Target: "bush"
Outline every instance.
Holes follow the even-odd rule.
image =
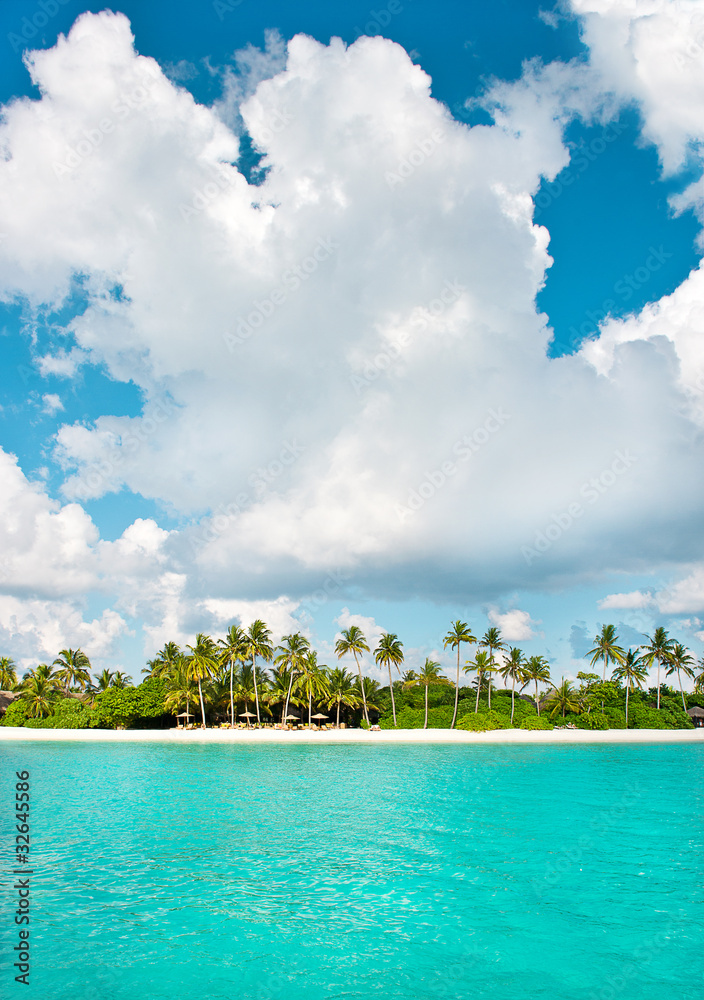
[[[500,729],[511,728],[506,718],[493,710],[490,712],[481,712],[481,713],[465,715],[458,719],[456,723],[456,729],[471,732],[475,732],[490,731]]]
[[[584,713],[579,716],[571,716],[570,719],[579,728],[587,730],[607,730],[611,728],[609,719],[607,715],[599,711],[593,711],[589,713]],[[625,715],[624,717],[624,725],[625,723]]]
[[[626,729],[626,724],[625,711],[615,706],[606,706],[604,709],[604,715],[607,717],[609,724],[608,728],[617,729]]]
[[[17,699],[8,706],[3,717],[0,721],[0,725],[11,727],[18,727],[25,726],[28,718],[27,711],[27,705],[25,701],[21,699]]]
[[[539,717],[536,712],[535,715],[526,717],[521,723],[519,727],[520,729],[533,731],[546,730],[552,730],[554,727],[547,717]]]

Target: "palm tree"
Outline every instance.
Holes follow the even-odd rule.
[[[501,637],[501,633],[499,627],[490,627],[485,633],[480,644],[488,649],[492,664],[491,669],[485,671],[488,676],[488,709],[491,710],[491,673],[498,669],[493,665],[495,662],[494,651],[504,650],[508,647]]]
[[[642,657],[638,656],[636,651],[629,649],[626,653],[624,659],[618,664],[613,672],[613,678],[620,681],[626,679],[626,729],[628,727],[629,696],[632,683],[640,688],[647,679],[647,668]]]
[[[576,714],[580,714],[582,707],[575,690],[571,682],[565,681],[563,676],[561,686],[557,686],[553,685],[553,691],[549,695],[547,700],[549,705],[553,706],[550,714],[551,718],[561,711],[564,720],[567,711]]]
[[[86,684],[90,683],[90,674],[91,664],[85,653],[79,649],[74,650],[69,648],[61,650],[58,657],[53,661],[53,665],[59,667],[56,678],[65,685],[65,697],[69,697],[71,685],[79,684],[81,690],[85,689]]]
[[[450,729],[454,729],[458,708],[460,664],[460,648],[462,643],[472,644],[478,641],[471,631],[467,623],[457,620],[451,624],[453,625],[451,629],[444,638],[444,648],[450,647],[457,650],[457,665],[455,699],[453,716]]]
[[[147,661],[148,665],[148,669],[143,669],[142,673],[147,673],[150,677],[159,678],[166,677],[176,666],[179,656],[182,656],[179,646],[174,642],[169,640],[157,654],[155,658]]]
[[[525,682],[523,688],[533,681],[535,684],[535,703],[538,715],[540,715],[540,704],[538,692],[538,685],[540,682],[545,683],[550,683],[550,671],[548,662],[541,656],[536,655],[529,658],[525,663],[523,676]]]
[[[257,674],[256,657],[260,656],[266,663],[271,662],[273,655],[273,646],[271,640],[271,633],[262,619],[256,619],[247,630],[247,643],[248,653],[252,660],[255,699],[257,719],[257,723],[261,725],[258,688],[257,683]]]
[[[586,654],[591,657],[590,665],[595,666],[599,661],[603,661],[603,672],[602,683],[606,682],[606,670],[610,661],[615,664],[622,663],[626,654],[622,647],[617,645],[618,639],[614,625],[603,625],[600,633],[595,636],[594,643],[594,648]],[[602,712],[604,703],[602,699]]]
[[[500,669],[500,673],[505,680],[510,677],[512,681],[511,696],[512,694],[511,723],[513,723],[515,702],[515,685],[517,680],[522,682],[525,678],[524,671],[523,653],[518,647],[513,647],[509,650],[509,654],[504,664]]]
[[[299,632],[282,637],[282,643],[276,648],[280,651],[274,662],[279,666],[285,668],[289,674],[289,684],[282,717],[282,724],[284,724],[288,713],[294,681],[301,671],[301,665],[305,656],[310,652],[310,641]]]
[[[700,694],[704,689],[704,668],[704,656],[697,665],[700,669],[700,673],[694,677],[694,693]]]
[[[210,636],[198,632],[195,641],[195,646],[187,646],[191,651],[191,655],[187,657],[188,669],[190,677],[197,680],[202,718],[202,728],[206,729],[205,711],[202,687],[202,680],[211,678],[217,671],[218,666],[217,657],[217,646]]]
[[[481,686],[484,675],[493,671],[496,669],[490,654],[483,650],[477,650],[474,661],[467,660],[463,671],[464,673],[477,672],[477,693],[475,709],[475,714],[478,713],[479,701]]]
[[[393,685],[391,673],[391,664],[395,665],[400,675],[400,665],[403,661],[404,657],[403,650],[403,645],[396,634],[382,632],[378,645],[374,652],[375,662],[381,666],[386,665],[388,669],[390,690],[394,723],[394,727],[397,726]]]
[[[370,651],[364,635],[358,626],[352,625],[348,630],[342,630],[340,639],[336,641],[335,649],[338,659],[352,652],[357,666],[361,694],[363,701],[364,718],[369,726],[369,719],[359,658],[363,652]]]
[[[316,651],[312,651],[302,658],[300,668],[302,684],[308,699],[308,724],[310,729],[312,722],[312,703],[314,695],[317,700],[324,701],[329,692],[326,670],[327,666],[318,664]]]
[[[239,626],[231,625],[224,639],[219,640],[218,644],[221,648],[221,662],[229,663],[230,669],[229,673],[230,681],[230,708],[231,726],[235,727],[234,704],[234,662],[243,661],[248,652],[248,642],[246,634]]]
[[[657,661],[657,708],[660,709],[660,670],[662,662],[666,660],[674,645],[675,641],[669,637],[667,631],[662,627],[657,627],[652,638],[646,635],[645,638],[648,639],[649,645],[641,645],[642,655],[642,660],[648,667],[652,666],[653,661]]]
[[[55,676],[50,667],[45,664],[40,664],[37,668],[26,673],[21,683],[21,698],[28,706],[30,718],[44,718],[50,714],[58,693]]]
[[[103,692],[109,689],[112,685],[114,673],[105,668],[100,675],[96,675],[96,681],[95,690],[98,692]]]
[[[427,730],[428,712],[428,701],[429,687],[431,684],[442,685],[447,685],[452,683],[448,678],[444,677],[439,673],[440,667],[440,663],[426,658],[424,665],[419,674],[406,681],[404,688],[422,685],[425,687],[425,711],[424,724],[423,728]]]
[[[7,691],[13,690],[17,683],[17,678],[16,665],[11,657],[4,656],[0,658],[0,690]]]
[[[369,710],[382,711],[377,703],[381,687],[380,682],[370,677],[364,676],[361,687],[357,678],[355,681],[355,690],[358,696],[364,699]]]
[[[112,687],[120,690],[133,685],[131,678],[127,674],[122,671],[116,671],[113,676],[112,683]]]
[[[694,658],[684,646],[679,643],[675,643],[665,661],[668,665],[666,672],[666,677],[676,672],[678,677],[683,707],[683,712],[687,710],[682,686],[681,673],[690,678],[694,678],[694,670],[692,666],[696,662]]]
[[[180,652],[173,662],[171,670],[166,680],[167,684],[167,693],[165,697],[165,707],[177,714],[185,702],[186,712],[186,722],[190,716],[190,701],[197,698],[197,685],[189,670],[188,659]]]
[[[328,675],[328,684],[327,707],[336,706],[336,729],[340,727],[340,709],[342,705],[355,709],[360,703],[361,699],[366,706],[366,701],[357,694],[356,681],[351,674],[343,668],[339,667],[329,670]]]

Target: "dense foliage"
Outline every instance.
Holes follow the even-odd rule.
[[[404,670],[403,644],[395,634],[383,633],[373,651],[357,625],[343,631],[335,647],[336,656],[354,661],[355,670],[321,664],[308,639],[300,633],[284,636],[276,647],[265,623],[258,619],[246,629],[234,624],[219,642],[201,633],[185,651],[170,641],[146,667],[147,678],[136,687],[123,673],[105,671],[91,679],[89,658],[79,649],[63,649],[52,665],[38,664],[18,682],[15,664],[9,657],[0,658],[0,681],[18,696],[9,706],[0,724],[33,728],[163,728],[173,726],[176,719],[208,725],[216,722],[277,723],[327,721],[355,726],[379,725],[380,729],[453,728],[475,732],[509,728],[537,730],[563,726],[594,730],[633,728],[662,729],[693,728],[685,707],[704,704],[703,673],[695,674],[692,655],[659,627],[640,649],[621,649],[614,626],[603,626],[588,654],[590,667],[601,667],[602,673],[578,672],[576,684],[563,678],[559,684],[551,680],[549,663],[542,656],[525,657],[519,648],[508,646],[497,627],[490,627],[479,641],[465,622],[455,620],[443,643],[457,655],[454,681],[442,674],[439,662],[426,658],[418,670]],[[365,653],[389,676],[385,687],[362,672]],[[649,667],[657,670],[657,687],[643,691]],[[474,656],[461,666],[461,646],[477,646]],[[681,675],[695,680],[695,694],[684,694]],[[661,672],[679,681],[679,692],[662,681]],[[460,685],[460,673],[474,675],[469,685]]]

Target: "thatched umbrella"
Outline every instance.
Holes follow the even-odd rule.
[[[314,720],[327,720],[329,717],[321,713],[317,713],[311,717],[313,721]]]
[[[252,713],[248,711],[241,713],[239,713],[239,717],[242,718],[242,717],[246,719],[247,720],[247,724],[249,727],[249,720],[250,718],[254,718],[256,717],[255,713]]]
[[[193,718],[193,716],[188,712],[183,712],[181,713],[180,713],[176,716],[177,720],[180,719],[185,719],[186,721],[184,723],[184,728],[187,724],[187,720],[191,718]]]

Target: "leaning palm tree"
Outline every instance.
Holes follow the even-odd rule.
[[[523,672],[524,683],[522,689],[532,682],[535,683],[535,703],[538,716],[540,715],[540,703],[538,691],[538,683],[550,683],[550,671],[548,663],[543,656],[535,655],[527,660],[524,665]]]
[[[273,655],[273,646],[271,640],[271,632],[262,619],[258,619],[251,623],[246,633],[248,653],[252,660],[252,664],[256,711],[258,724],[261,723],[260,715],[259,694],[257,685],[258,671],[255,657],[260,656],[266,663],[271,662]]]
[[[169,673],[173,670],[181,653],[180,649],[177,643],[169,640],[156,655],[154,659],[147,661],[147,668],[143,669],[141,673],[147,673],[149,677],[160,678],[167,677]]]
[[[513,723],[515,703],[515,687],[516,681],[521,681],[525,680],[523,655],[522,651],[516,647],[512,647],[504,664],[499,670],[504,680],[510,678],[512,682],[511,695],[511,724]]]
[[[403,650],[403,644],[398,638],[396,634],[382,632],[378,645],[374,652],[375,660],[378,665],[388,667],[389,681],[389,685],[391,697],[394,728],[397,725],[393,687],[391,672],[391,665],[395,665],[397,670],[400,674],[400,665],[403,661],[404,657]]]
[[[450,729],[454,729],[458,708],[460,669],[460,648],[462,643],[470,644],[478,642],[476,638],[471,631],[468,625],[460,620],[456,620],[452,625],[451,629],[444,638],[444,648],[450,647],[457,650],[457,666],[455,690],[455,697],[454,710]]]
[[[202,681],[211,678],[218,670],[218,649],[212,638],[202,633],[197,633],[194,646],[187,646],[191,651],[191,655],[187,657],[189,675],[197,681],[202,719],[202,728],[206,729],[205,710],[202,687]]]
[[[697,665],[701,672],[694,677],[694,692],[697,694],[701,694],[704,690],[704,667],[704,658],[702,658]]]
[[[404,688],[412,687],[422,685],[425,689],[425,694],[424,698],[425,708],[424,724],[423,729],[427,729],[428,713],[428,703],[429,687],[431,684],[438,685],[448,685],[452,683],[449,679],[440,674],[440,663],[427,658],[419,673],[404,683]]]
[[[289,684],[282,719],[282,725],[288,715],[294,682],[301,672],[301,665],[304,658],[310,651],[310,644],[308,639],[300,633],[295,633],[282,637],[281,643],[277,648],[279,652],[274,661],[276,665],[287,670],[289,675]]]
[[[239,626],[231,625],[224,639],[219,640],[218,644],[222,651],[220,655],[220,663],[229,663],[230,697],[230,708],[231,726],[235,727],[234,706],[234,662],[243,662],[248,652],[247,636]]]
[[[681,673],[684,673],[686,677],[693,679],[695,675],[693,665],[696,661],[689,651],[680,643],[675,643],[672,649],[667,655],[665,662],[667,665],[666,676],[669,676],[676,672],[677,673],[683,707],[683,711],[687,711],[682,685]]]
[[[336,641],[335,649],[338,659],[352,652],[358,670],[360,689],[363,701],[364,718],[369,726],[369,719],[359,659],[363,652],[370,651],[364,635],[359,626],[353,625],[348,629],[342,630],[340,639]]]
[[[494,652],[506,650],[507,646],[502,637],[499,627],[490,627],[485,633],[479,645],[488,649],[492,664],[492,668],[487,671],[488,687],[488,709],[491,710],[491,673],[496,671]]]
[[[69,648],[61,650],[58,657],[53,661],[53,665],[58,667],[57,679],[65,685],[64,696],[69,697],[71,686],[78,684],[82,691],[90,681],[90,674],[91,664],[83,650]]]
[[[18,681],[17,676],[16,664],[11,657],[4,656],[0,658],[0,690],[7,691],[11,691],[16,685]]]
[[[657,627],[652,638],[646,635],[645,638],[648,639],[649,645],[642,644],[640,648],[642,652],[642,659],[645,665],[651,667],[653,662],[657,661],[657,708],[660,709],[660,670],[662,662],[666,660],[672,649],[675,644],[675,640],[670,638],[664,627]]]
[[[565,681],[564,676],[560,686],[553,685],[553,691],[548,695],[547,702],[550,707],[551,705],[550,717],[553,718],[561,711],[564,720],[567,711],[574,714],[580,714],[582,710],[582,706],[575,690],[570,681]]]
[[[187,658],[180,652],[172,664],[171,671],[166,679],[167,691],[165,698],[165,707],[177,715],[180,709],[186,706],[186,724],[190,716],[190,701],[197,699],[198,689],[195,679],[191,676]]]
[[[478,650],[475,655],[475,659],[466,661],[463,671],[464,673],[477,672],[477,692],[475,708],[475,714],[478,713],[480,693],[483,679],[485,674],[489,674],[496,669],[494,662],[489,653],[484,650]]]
[[[613,678],[619,681],[626,680],[626,728],[628,728],[629,697],[631,686],[634,685],[640,689],[647,678],[647,667],[642,657],[638,656],[637,650],[628,649],[622,661],[618,664],[613,672]]]

